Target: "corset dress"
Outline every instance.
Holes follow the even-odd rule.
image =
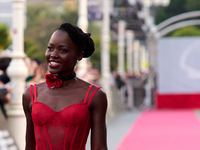
[[[49,107],[45,104],[37,101],[37,89],[36,85],[31,85],[30,87],[32,103],[32,118],[34,125],[34,129],[36,145],[36,150],[85,150],[85,147],[87,140],[90,128],[91,128],[91,124],[90,120],[91,120],[90,112],[88,107],[95,93],[100,87],[96,87],[92,93],[90,97],[88,96],[93,85],[89,86],[88,90],[85,96],[83,103],[77,103],[69,106],[58,112],[56,112]],[[33,92],[33,86],[34,88],[34,95]],[[87,101],[88,98],[90,99]]]

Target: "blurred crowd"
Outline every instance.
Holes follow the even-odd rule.
[[[7,116],[5,108],[5,104],[9,103],[10,99],[11,101],[11,96],[10,94],[12,90],[12,89],[9,83],[10,83],[10,80],[7,74],[7,67],[9,66],[11,59],[12,58],[6,57],[2,57],[4,58],[0,58],[0,68],[1,72],[0,77],[0,106],[3,114],[6,119],[7,117]]]
[[[0,104],[1,110],[5,118],[7,119],[7,117],[8,117],[6,112],[5,105],[9,103],[11,100],[11,93],[13,89],[13,84],[11,84],[10,79],[7,73],[7,69],[9,66],[12,59],[8,56],[0,56]],[[40,82],[44,81],[44,75],[45,75],[47,71],[45,64],[41,59],[37,58],[29,59],[31,58],[26,57],[25,60],[28,70],[28,75],[25,81],[26,85],[26,87],[32,84],[40,83]]]
[[[143,109],[152,107],[151,90],[150,86],[148,82],[149,73],[147,72],[142,72],[137,74],[131,73],[133,74],[127,73],[126,72],[125,77],[120,76],[118,73],[114,73],[113,75],[115,80],[115,84],[119,90],[121,97],[121,99],[124,103],[127,109],[128,110],[139,109]]]

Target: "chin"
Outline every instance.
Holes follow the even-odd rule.
[[[50,69],[48,69],[49,73],[54,74],[58,74],[58,71]]]

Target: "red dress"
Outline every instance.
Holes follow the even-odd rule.
[[[88,108],[89,105],[95,93],[100,87],[96,87],[88,101],[87,103],[87,101],[89,93],[93,85],[90,86],[87,92],[83,103],[77,103],[69,106],[58,112],[56,112],[50,108],[50,107],[43,103],[37,101],[36,85],[34,85],[34,95],[32,90],[33,86],[31,84],[30,88],[32,101],[32,118],[34,125],[35,136],[36,144],[36,150],[85,150],[85,146],[91,125],[91,119],[90,112]]]

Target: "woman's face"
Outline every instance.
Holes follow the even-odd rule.
[[[48,44],[48,47],[45,54],[46,59],[48,68],[48,71],[53,74],[57,74],[61,76],[64,76],[69,75],[73,73],[75,64],[76,64],[77,60],[81,60],[84,54],[78,51],[78,47],[73,43],[67,32],[60,30],[56,30],[52,35]]]

